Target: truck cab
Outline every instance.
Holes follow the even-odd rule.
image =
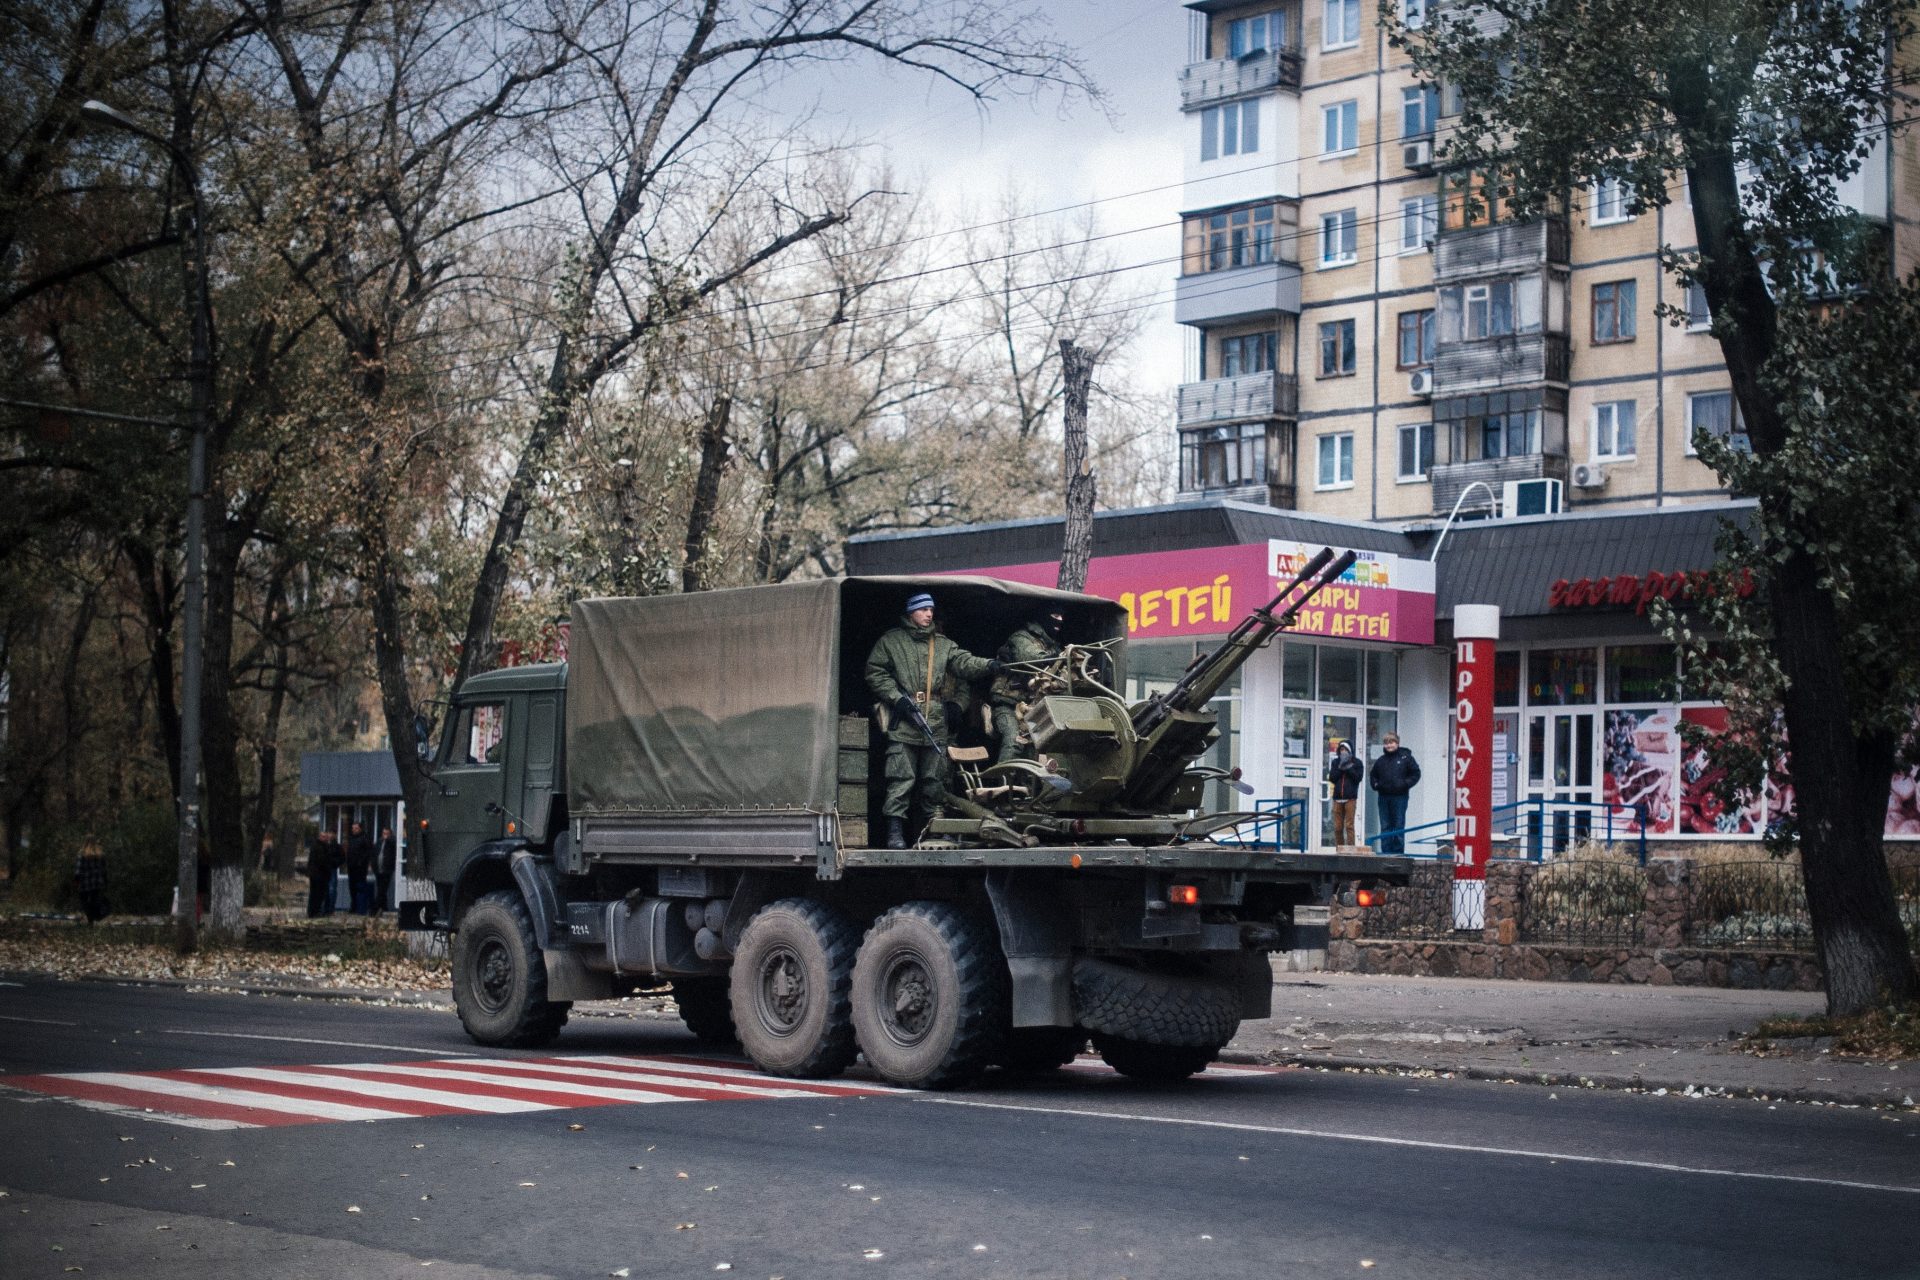
[[[567,666],[562,662],[499,669],[470,677],[455,694],[438,748],[429,768],[431,782],[419,831],[429,879],[442,884],[457,881],[463,863],[476,852],[507,842],[545,848],[566,825],[565,774],[563,744]]]

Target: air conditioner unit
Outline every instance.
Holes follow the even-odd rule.
[[[1420,368],[1412,371],[1409,380],[1409,395],[1420,398],[1431,398],[1434,388],[1434,376],[1431,368]]]
[[[1422,138],[1403,144],[1403,164],[1407,169],[1425,170],[1433,168],[1433,141],[1429,138]]]
[[[1588,462],[1574,465],[1571,472],[1572,483],[1576,488],[1587,489],[1602,489],[1607,483],[1607,473],[1605,468],[1597,463]]]
[[[1502,514],[1508,518],[1560,513],[1564,508],[1564,487],[1561,481],[1554,479],[1530,479],[1503,482]]]

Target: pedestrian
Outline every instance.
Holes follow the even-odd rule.
[[[1389,732],[1383,736],[1383,753],[1371,764],[1370,785],[1378,795],[1382,836],[1378,852],[1396,854],[1404,853],[1403,831],[1405,827],[1409,793],[1421,778],[1420,767],[1410,750],[1402,748],[1397,733]]]
[[[375,855],[374,842],[359,821],[350,823],[350,830],[344,853],[344,863],[348,881],[350,909],[353,914],[366,915],[371,913],[372,891],[371,878]]]
[[[376,882],[373,889],[372,914],[378,916],[389,904],[388,899],[392,889],[397,856],[397,847],[392,827],[382,827],[376,862]]]
[[[1336,739],[1332,742],[1333,754],[1327,766],[1327,778],[1330,788],[1333,833],[1332,843],[1336,848],[1355,844],[1354,819],[1355,806],[1366,769],[1352,751],[1348,741]]]
[[[883,812],[887,822],[887,848],[906,848],[909,821],[918,832],[939,813],[945,800],[946,754],[951,732],[944,703],[960,685],[1002,673],[1002,663],[973,655],[938,630],[934,622],[935,602],[931,594],[920,592],[908,599],[901,621],[881,636],[870,652],[864,672],[868,687],[879,702],[887,738],[884,772],[886,782]]]
[[[1057,610],[1028,622],[1010,635],[997,653],[998,661],[1012,669],[1004,671],[993,680],[989,693],[993,724],[998,740],[996,764],[1034,756],[1030,742],[1022,743],[1017,708],[1024,699],[1035,671],[1033,665],[1018,666],[1014,664],[1042,664],[1057,658],[1062,651],[1061,636],[1065,616]]]
[[[307,917],[313,918],[331,915],[334,910],[334,875],[340,863],[340,852],[331,829],[322,827],[309,846],[306,870],[309,882]]]
[[[92,834],[88,834],[79,851],[74,874],[74,881],[84,915],[90,927],[109,914],[107,894],[107,871],[103,847]]]

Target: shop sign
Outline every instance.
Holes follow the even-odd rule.
[[[1644,575],[1623,574],[1573,580],[1557,579],[1549,589],[1549,607],[1554,608],[1632,606],[1636,614],[1643,614],[1654,599],[1670,601],[1691,599],[1698,595],[1713,594],[1717,589],[1711,575],[1702,570],[1666,572],[1652,571]],[[1737,578],[1736,593],[1743,598],[1753,595],[1755,587],[1750,570],[1742,568]]]
[[[1493,767],[1493,683],[1495,642],[1487,638],[1464,638],[1456,641],[1452,765],[1455,880],[1484,880],[1491,831]]]
[[[1274,542],[1094,557],[1089,564],[1086,591],[1117,601],[1127,610],[1130,639],[1149,639],[1222,634],[1274,597],[1320,547],[1291,542]],[[1344,639],[1417,644],[1433,642],[1433,572],[1430,563],[1364,551],[1347,574],[1318,593],[1297,619],[1294,633]],[[1057,583],[1058,563],[1046,562],[966,571],[1048,588]]]

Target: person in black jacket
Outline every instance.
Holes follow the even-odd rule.
[[[345,851],[345,865],[350,893],[350,909],[354,914],[367,915],[371,910],[371,876],[375,853],[374,841],[358,821],[351,824]]]
[[[1396,854],[1404,853],[1404,841],[1399,832],[1404,829],[1408,804],[1408,794],[1421,778],[1420,768],[1411,751],[1401,747],[1397,734],[1391,732],[1383,736],[1383,753],[1371,766],[1370,784],[1379,797],[1381,831],[1392,833],[1382,837],[1378,852]]]
[[[391,827],[383,827],[381,833],[375,867],[375,881],[372,894],[372,914],[379,915],[388,905],[388,896],[392,889],[397,853],[395,838]]]
[[[306,872],[309,882],[307,914],[310,918],[333,914],[333,899],[334,877],[340,863],[340,851],[331,828],[322,828],[309,846]]]
[[[1332,743],[1334,754],[1328,765],[1327,774],[1332,802],[1332,844],[1336,847],[1354,845],[1354,811],[1365,769],[1346,741],[1336,740]]]

